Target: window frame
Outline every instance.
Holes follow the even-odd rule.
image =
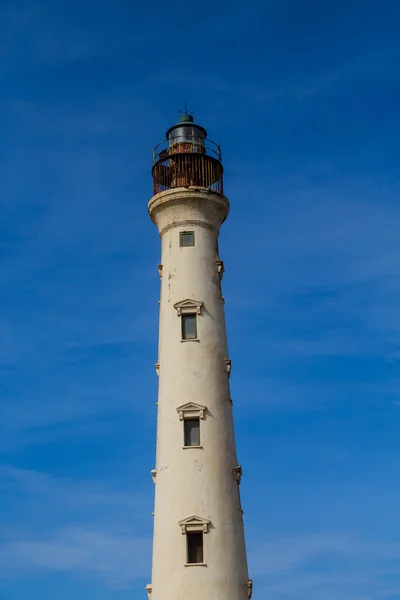
[[[202,530],[198,530],[196,531],[190,531],[186,532],[186,564],[191,566],[196,565],[204,565],[204,534]],[[201,540],[201,544],[196,547],[192,546],[190,549],[191,540],[192,541],[197,538],[197,540]],[[193,554],[198,554],[200,548],[201,560],[190,560],[193,556]]]
[[[187,535],[188,533],[195,532],[205,534],[209,533],[210,520],[206,519],[193,515],[179,522],[179,526],[181,527],[181,531],[183,535]],[[186,562],[184,567],[201,566],[206,566],[205,559],[205,540],[203,535],[202,539],[203,561],[202,563],[192,563]],[[186,555],[185,558],[188,562],[188,542],[189,541],[185,540],[185,551]]]
[[[188,342],[192,341],[199,342],[198,333],[198,327],[197,316],[201,315],[201,311],[204,304],[202,301],[187,298],[174,304],[175,309],[178,317],[181,317],[181,342]],[[196,315],[195,327],[196,325],[196,337],[192,338],[183,338],[183,323],[182,316],[185,315]]]
[[[203,447],[201,443],[202,438],[201,423],[200,421],[205,419],[205,414],[207,410],[207,407],[193,402],[188,402],[178,407],[177,411],[179,415],[179,419],[183,422],[183,449],[202,449]],[[185,444],[186,440],[185,431],[185,421],[197,419],[199,420],[199,438],[200,444],[187,446]]]
[[[198,340],[198,333],[197,314],[194,312],[186,312],[181,314],[181,341],[194,341]],[[192,337],[187,337],[183,334],[185,334],[184,322],[185,324],[186,319],[190,319],[188,318],[192,318],[194,323],[194,336]]]
[[[187,417],[183,419],[183,448],[201,448],[201,434],[200,417],[198,416],[190,416],[192,417]],[[189,444],[187,443],[189,436],[186,434],[188,433],[186,429],[187,425],[190,421],[194,422],[195,420],[198,426],[198,443],[196,444]]]
[[[180,247],[184,248],[189,247],[194,247],[195,245],[195,232],[193,231],[188,231],[184,230],[186,231],[180,231],[179,234],[179,243]],[[192,244],[184,244],[183,241],[184,236],[191,234],[193,242]]]

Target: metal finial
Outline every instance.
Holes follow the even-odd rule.
[[[182,110],[178,110],[179,114],[184,115],[189,115],[193,116],[194,113],[193,112],[189,112],[188,108],[188,104],[187,100],[185,100],[184,109]]]

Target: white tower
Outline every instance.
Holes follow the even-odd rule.
[[[221,153],[218,146],[206,139],[207,131],[194,123],[191,115],[186,114],[167,133],[167,140],[155,148],[153,156],[154,195],[149,203],[150,218],[158,227],[162,243],[162,261],[159,267],[161,286],[158,362],[156,368],[159,380],[156,458],[156,468],[152,472],[155,485],[155,500],[152,581],[147,587],[150,600],[247,600],[251,597],[252,583],[248,576],[243,523],[239,491],[241,469],[237,460],[229,382],[231,367],[228,352],[223,298],[221,288],[224,266],[218,251],[219,230],[229,213],[229,201],[223,194]]]

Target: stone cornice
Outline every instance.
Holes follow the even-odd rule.
[[[181,528],[183,534],[187,534],[185,533],[192,532],[201,531],[208,534],[208,529],[210,522],[209,520],[196,516],[192,516],[187,518],[180,521],[179,524]]]
[[[224,222],[228,215],[229,211],[229,201],[223,194],[215,192],[206,188],[192,186],[187,188],[177,188],[165,191],[155,195],[150,200],[148,206],[150,217],[154,223],[156,223],[159,229],[160,235],[173,228],[182,225],[194,224],[211,228],[218,232],[220,225]],[[189,209],[190,213],[184,216],[180,214],[184,208]]]

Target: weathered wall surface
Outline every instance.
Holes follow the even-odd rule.
[[[238,463],[236,452],[228,373],[229,369],[225,319],[220,277],[221,266],[217,243],[220,226],[227,216],[230,205],[224,196],[209,191],[180,188],[154,196],[149,204],[149,211],[160,232],[162,243],[162,265],[158,369],[159,373],[156,473],[152,585],[151,600],[246,600],[248,576],[238,481],[234,470]],[[204,538],[204,565],[186,565],[186,538],[179,523],[192,515],[209,522]],[[206,407],[201,424],[201,448],[183,448],[183,426],[177,408],[189,402]],[[181,320],[174,305],[187,299],[203,303],[197,318],[198,340],[181,341]],[[195,247],[180,247],[179,233],[185,231],[194,231]]]

